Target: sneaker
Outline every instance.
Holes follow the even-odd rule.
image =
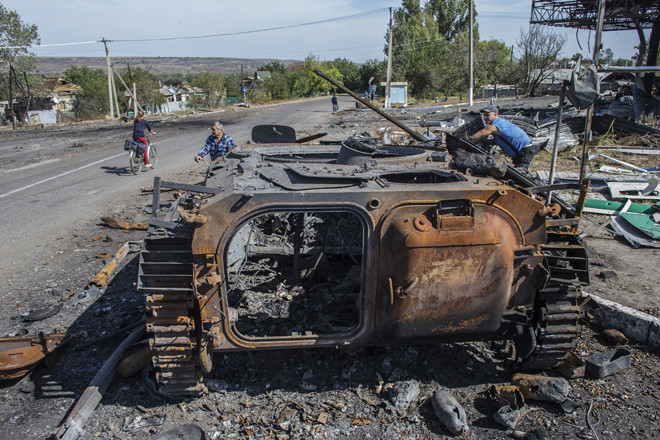
[[[148,164],[144,166],[147,168],[152,167],[152,164]]]

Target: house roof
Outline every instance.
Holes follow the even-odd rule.
[[[44,78],[41,85],[41,89],[50,93],[68,93],[73,94],[78,93],[82,91],[81,87],[70,82],[62,78]]]

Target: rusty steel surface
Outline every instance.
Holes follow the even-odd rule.
[[[213,369],[213,352],[266,349],[406,344],[421,341],[514,340],[518,352],[532,359],[539,368],[553,367],[567,353],[584,317],[579,286],[589,283],[587,254],[573,233],[576,209],[561,203],[546,208],[544,194],[526,190],[540,185],[509,166],[503,179],[481,174],[470,175],[451,168],[448,163],[430,161],[430,154],[419,148],[377,149],[372,159],[359,166],[335,164],[338,147],[279,145],[239,148],[209,170],[205,186],[190,186],[177,202],[178,221],[162,222],[163,226],[185,224],[187,228],[155,233],[141,252],[138,288],[147,294],[148,322],[159,388],[166,394],[196,394],[203,389],[201,373]],[[302,280],[310,264],[321,272],[336,265],[345,281],[330,277]],[[258,272],[243,273],[247,265]]]
[[[51,369],[54,365],[54,356],[56,349],[71,339],[71,335],[64,333],[57,333],[40,336],[31,336],[0,338],[0,380],[12,379],[21,377],[30,371],[40,362],[45,359]]]

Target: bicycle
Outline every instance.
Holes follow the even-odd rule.
[[[129,150],[129,162],[131,170],[135,176],[139,174],[146,165],[144,159],[144,154],[138,151],[139,146],[144,146],[141,143],[127,140],[124,148]],[[152,169],[155,169],[158,161],[157,150],[150,142],[148,135],[147,138],[147,148],[149,160]],[[130,146],[128,149],[127,147],[130,141]]]

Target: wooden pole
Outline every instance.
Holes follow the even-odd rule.
[[[111,41],[103,39],[101,41],[104,43],[106,55],[106,59],[108,75],[108,87],[109,99],[110,113],[111,119],[114,119],[113,96],[112,89],[112,74],[110,62],[109,51],[106,43]]]
[[[137,108],[136,89],[136,85],[137,84],[133,83],[133,88],[134,106],[134,117],[137,117],[137,112],[138,114]]]
[[[387,71],[387,77],[386,82],[387,80],[386,91],[386,100],[385,107],[390,109],[391,103],[391,82],[392,60],[392,46],[393,42],[392,27],[392,8],[390,8],[389,36],[388,58]]]
[[[469,76],[468,99],[468,106],[473,106],[473,78],[474,74],[473,49],[474,45],[473,40],[473,29],[474,25],[473,12],[473,0],[470,0],[469,5]]]
[[[123,84],[125,88],[137,104],[138,108],[144,112],[143,108],[140,105],[137,101],[135,97],[132,92],[123,80],[119,74],[117,74],[117,76],[120,80],[122,84]]]
[[[112,87],[115,105],[115,106],[117,113],[117,117],[121,116],[120,115],[120,111],[119,108],[117,92],[115,83],[114,78],[114,74],[111,75],[112,83]]]

